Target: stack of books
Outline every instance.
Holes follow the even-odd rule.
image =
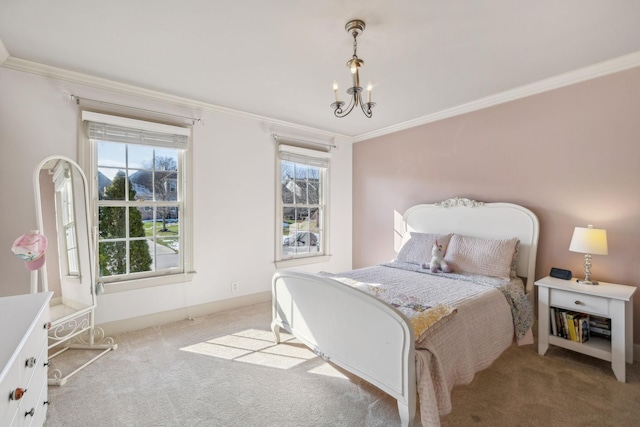
[[[592,336],[596,336],[610,340],[611,338],[611,319],[593,315],[590,317],[589,324],[590,332]]]
[[[551,333],[556,336],[582,343],[588,341],[590,334],[591,327],[590,320],[590,315],[582,313],[554,307],[550,307],[550,318]]]

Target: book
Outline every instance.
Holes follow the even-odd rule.
[[[565,317],[567,325],[568,332],[569,338],[573,341],[577,341],[577,335],[575,329],[574,317],[574,313],[572,312],[565,312]]]
[[[580,327],[580,342],[585,342],[589,340],[590,330],[589,321],[589,317],[591,317],[587,314],[582,314],[579,319]]]
[[[555,308],[551,307],[550,310],[550,315],[551,331],[554,336],[558,336],[556,310]]]
[[[611,336],[611,331],[607,329],[591,326],[590,329],[592,333],[594,333],[602,335]]]

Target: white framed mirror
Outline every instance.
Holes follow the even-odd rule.
[[[63,156],[51,156],[42,160],[34,170],[34,189],[37,221],[40,234],[45,235],[48,241],[46,260],[39,272],[39,276],[32,280],[32,291],[54,291],[50,307],[51,317],[51,327],[48,333],[49,360],[70,349],[80,349],[99,350],[101,353],[77,369],[66,375],[52,365],[49,370],[49,385],[64,385],[68,378],[107,352],[118,348],[112,338],[105,338],[102,329],[95,327],[95,309],[97,305],[95,271],[95,250],[94,237],[89,220],[89,203],[87,179],[83,171],[75,161]]]
[[[76,311],[94,308],[96,303],[95,295],[94,254],[91,231],[88,221],[88,193],[86,176],[76,162],[63,156],[50,156],[41,161],[34,171],[34,188],[36,200],[36,215],[40,232],[46,236],[49,244],[46,262],[42,268],[39,283],[42,291],[54,291],[54,302],[52,306],[52,321]]]

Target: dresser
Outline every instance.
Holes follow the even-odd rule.
[[[0,311],[3,325],[0,329],[0,397],[0,426],[20,427],[25,426],[42,426],[45,420],[47,411],[48,331],[50,324],[49,302],[53,293],[47,292],[0,298]]]
[[[538,351],[540,355],[544,355],[550,344],[611,362],[613,372],[619,381],[625,382],[626,376],[626,363],[633,364],[633,295],[637,288],[632,286],[602,282],[598,285],[582,285],[576,282],[575,278],[568,280],[546,277],[535,282],[538,289]],[[554,334],[552,325],[553,319],[552,310],[568,310],[573,313],[597,316],[608,319],[608,339],[598,337],[590,336],[586,342],[578,342],[558,336],[558,332]]]

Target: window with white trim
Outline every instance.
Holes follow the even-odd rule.
[[[328,191],[328,177],[330,162],[330,153],[281,144],[278,150],[279,154],[277,184],[278,227],[277,240],[279,244],[277,253],[278,261],[315,258],[327,255],[328,215],[327,209]]]
[[[94,224],[97,228],[97,278],[106,283],[120,282],[190,272],[191,255],[188,249],[190,238],[191,220],[187,203],[187,181],[185,177],[190,129],[109,115],[83,111],[83,119],[91,154],[91,194]]]

